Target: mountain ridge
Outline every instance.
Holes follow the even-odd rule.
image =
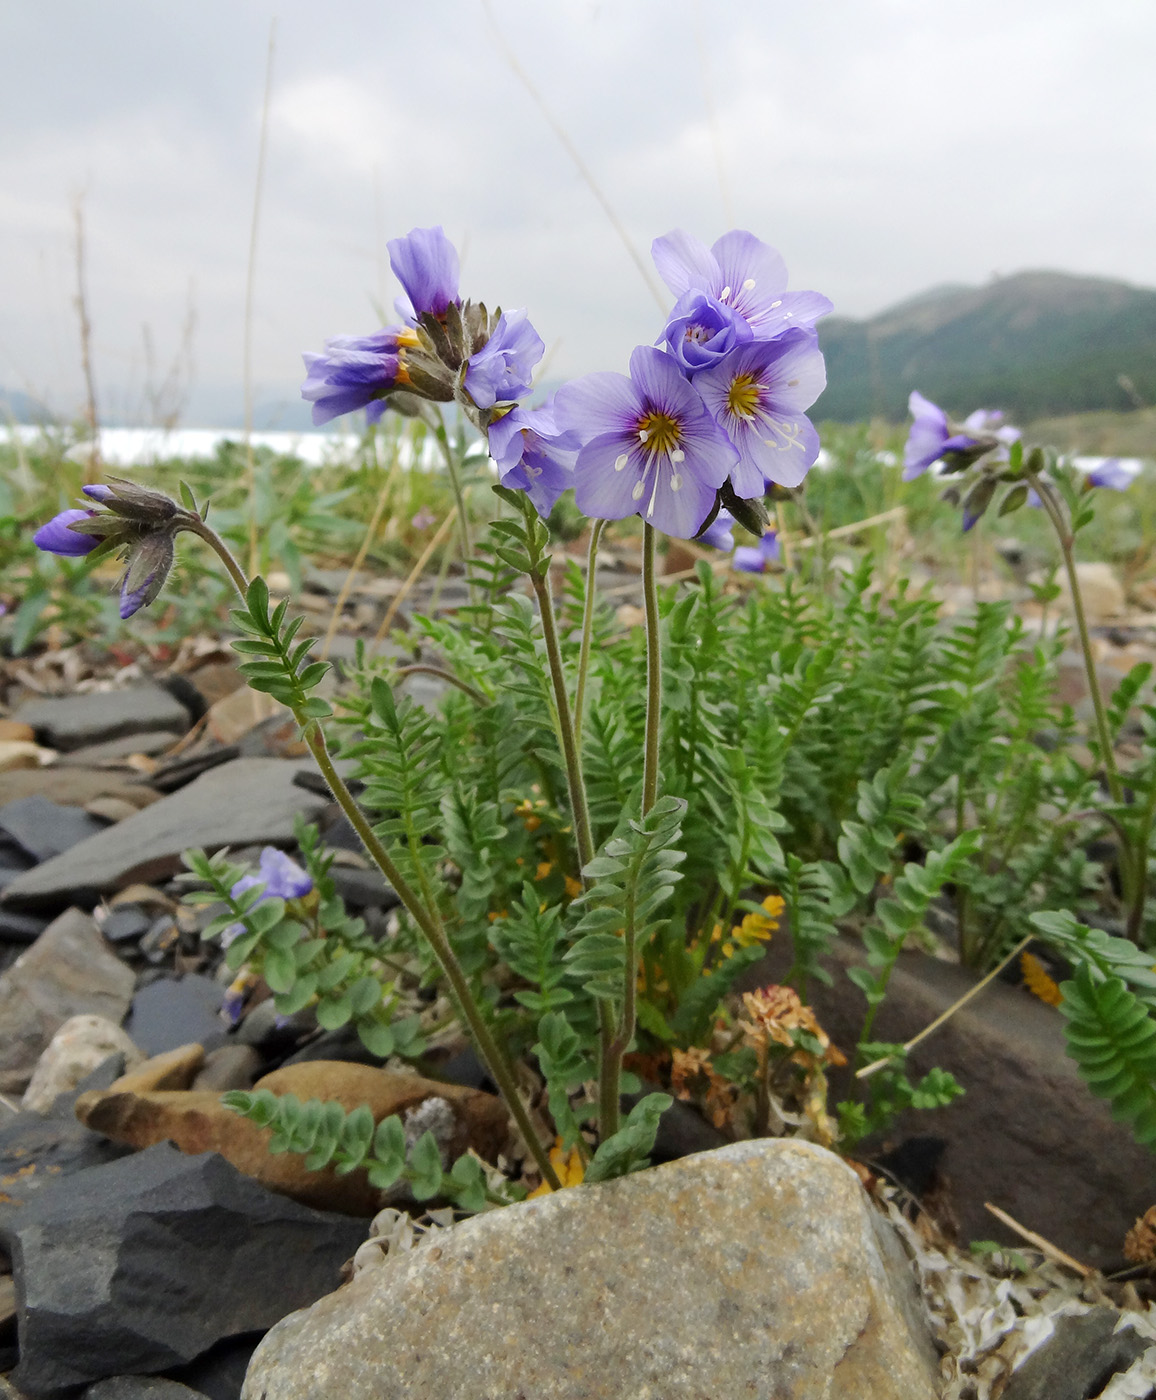
[[[913,296],[865,320],[831,317],[818,325],[820,344],[826,356],[828,387],[811,411],[814,418],[848,422],[874,417],[903,419],[910,390],[917,389],[958,416],[980,406],[1002,409],[1021,421],[1041,416],[1103,410],[1126,410],[1156,400],[1156,291],[1114,279],[1032,268],[973,288],[951,283]]]

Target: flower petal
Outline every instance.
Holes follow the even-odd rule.
[[[635,487],[644,479],[646,458],[638,442],[619,432],[599,436],[587,443],[579,453],[575,466],[575,497],[578,509],[591,518],[620,519],[639,512],[639,498],[634,495]],[[615,466],[624,454],[627,459],[622,467]]]
[[[721,273],[716,257],[701,241],[678,229],[653,241],[651,251],[656,268],[669,289],[678,298],[691,289],[702,290],[716,296],[722,289]]]
[[[555,415],[562,428],[575,431],[586,441],[605,434],[631,432],[636,419],[643,411],[641,397],[629,378],[617,373],[597,372],[565,384],[557,391],[555,399]]]

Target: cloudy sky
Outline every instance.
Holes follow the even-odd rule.
[[[647,262],[650,239],[679,225],[710,242],[731,225],[749,228],[784,252],[794,286],[825,291],[842,314],[861,318],[926,287],[1044,266],[1156,285],[1156,105],[1152,102],[1156,6],[1131,0],[712,0],[454,0],[344,0],[323,6],[314,0],[0,0],[0,385],[37,394],[59,412],[75,411],[82,393],[74,294],[73,203],[83,199],[95,370],[102,408],[110,418],[147,419],[145,331],[154,345],[154,387],[177,355],[190,305],[195,392],[187,421],[223,420],[239,411],[246,275],[270,21],[277,20],[252,330],[254,374],[265,404],[294,397],[303,349],[318,349],[327,335],[373,330],[394,296],[384,241],[417,225],[441,223],[463,251],[463,292],[490,303],[526,307],[550,348],[549,379],[601,368],[624,369],[631,346],[656,336],[661,312],[654,293],[549,120],[563,128],[637,254]],[[550,109],[546,116],[514,68],[518,64]]]

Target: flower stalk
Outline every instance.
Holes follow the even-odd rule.
[[[450,987],[479,1054],[499,1089],[544,1180],[554,1189],[560,1189],[560,1182],[521,1099],[511,1063],[486,1024],[432,902],[426,904],[406,880],[375,833],[334,764],[318,720],[294,709],[294,717],[302,731],[303,739],[335,799],[370,856],[424,934]],[[188,526],[217,553],[244,602],[249,586],[243,571],[221,537],[198,516]]]

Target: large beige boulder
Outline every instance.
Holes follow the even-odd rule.
[[[734,1144],[602,1185],[577,1187],[473,1218],[359,1274],[345,1287],[274,1326],[253,1355],[241,1400],[447,1400],[451,1395],[485,1400],[782,1400],[934,1400],[937,1394],[935,1355],[907,1260],[850,1169],[833,1154],[800,1140],[763,1140]]]

